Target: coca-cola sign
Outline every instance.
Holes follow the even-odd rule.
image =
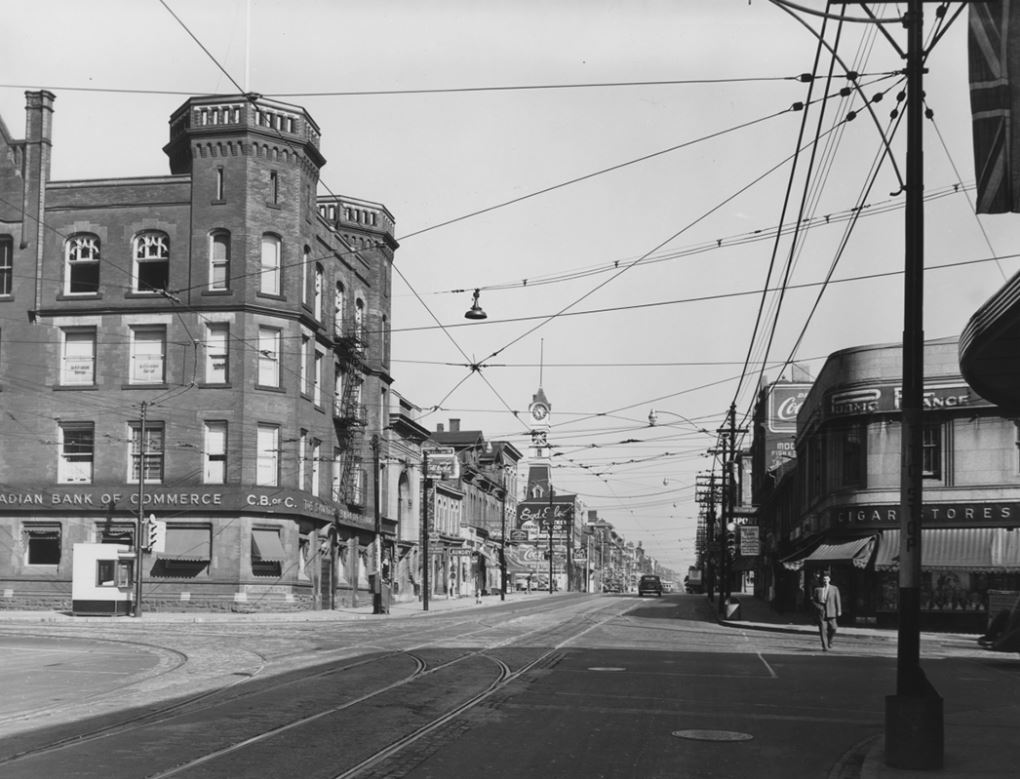
[[[769,432],[796,432],[797,416],[811,387],[811,384],[778,384],[772,386],[768,399],[768,416],[767,423]]]

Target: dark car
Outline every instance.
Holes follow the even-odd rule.
[[[638,590],[639,596],[643,597],[645,593],[653,593],[661,597],[663,592],[663,587],[660,577],[656,575],[643,575],[640,580],[638,586]]]

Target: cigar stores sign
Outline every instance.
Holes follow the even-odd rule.
[[[975,503],[955,503],[925,504],[922,508],[922,523],[927,527],[943,525],[960,526],[970,524],[977,526],[987,525],[1016,526],[1020,523],[1020,503],[1011,502],[997,503],[973,502]],[[898,524],[900,507],[896,505],[860,505],[836,507],[830,510],[838,525],[845,526],[880,527]]]

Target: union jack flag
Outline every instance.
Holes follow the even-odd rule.
[[[1011,0],[990,0],[971,4],[969,10],[968,58],[975,167],[978,198],[977,213],[991,213],[1020,212],[1020,8],[1014,15]],[[1016,122],[1012,115],[1015,109],[1017,113]]]

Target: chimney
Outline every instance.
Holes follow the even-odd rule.
[[[439,434],[444,432],[444,424],[442,423],[437,423],[436,430]]]
[[[452,418],[449,420],[450,430],[451,433],[455,433],[460,432],[460,418]]]

